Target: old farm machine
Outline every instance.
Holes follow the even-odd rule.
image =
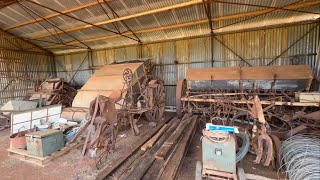
[[[316,128],[320,128],[320,116],[319,105],[320,107],[319,93],[313,93],[309,92],[313,79],[313,75],[310,66],[306,65],[294,65],[290,66],[272,66],[250,67],[201,68],[188,70],[186,80],[181,80],[177,82],[176,97],[176,109],[179,116],[184,112],[190,112],[202,114],[204,119],[215,124],[229,125],[233,126],[235,123],[242,125],[250,132],[252,143],[252,149],[257,155],[256,163],[262,163],[265,165],[269,165],[272,155],[272,141],[270,135],[275,132],[286,131],[301,125]],[[261,147],[265,145],[267,148]]]
[[[77,139],[85,131],[92,134],[91,138],[87,135],[82,154],[83,156],[90,150],[90,156],[96,159],[97,168],[103,158],[105,158],[109,151],[113,149],[115,145],[117,130],[122,127],[130,126],[134,135],[139,135],[139,129],[137,125],[138,120],[144,115],[148,121],[159,121],[162,117],[165,106],[165,101],[164,86],[162,81],[152,77],[152,68],[151,60],[138,60],[119,62],[109,65],[105,65],[95,72],[77,94],[74,100],[71,108],[65,109],[61,116],[77,121],[83,120],[86,122],[77,133],[71,142]]]

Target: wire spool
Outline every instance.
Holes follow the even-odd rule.
[[[320,135],[316,134],[299,134],[291,137],[284,141],[282,145],[281,152],[283,155],[283,160],[284,164],[282,166],[286,166],[286,173],[290,180],[307,180],[320,179]]]

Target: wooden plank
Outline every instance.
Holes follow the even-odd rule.
[[[49,156],[43,157],[39,157],[27,154],[27,150],[12,148],[7,149],[8,153],[8,154],[10,157],[14,157],[26,162],[28,162],[39,166],[43,166],[62,156],[75,149],[83,145],[84,141],[79,141],[81,142],[69,144],[70,145],[63,148],[59,151],[53,153]]]
[[[155,28],[147,29],[136,31],[133,33],[137,34],[153,32],[157,31],[161,31],[171,29],[179,28],[197,25],[199,24],[208,23],[208,22],[207,18],[206,20],[202,20],[173,25],[165,26]],[[267,13],[267,12],[266,10],[260,10],[256,11],[245,13],[231,15],[227,16],[212,18],[212,21],[220,21],[224,20],[235,19],[243,17],[247,17],[265,13]],[[304,7],[312,6],[320,4],[320,1],[312,1],[310,2],[305,2],[290,6],[285,6],[284,8],[292,9],[296,9]],[[82,40],[82,42],[93,42],[98,41],[115,38],[122,36],[117,34],[116,35],[106,36],[101,37]],[[79,44],[81,43],[77,41],[73,41],[71,42],[63,44],[55,45],[54,45],[43,47],[43,48],[47,49],[51,49],[59,47],[62,47],[66,45],[74,45]],[[126,33],[123,33],[123,35],[132,35],[131,31]],[[274,9],[267,9],[268,11],[272,11]]]
[[[167,139],[174,131],[176,129],[180,122],[180,119],[177,119],[163,135],[152,148],[148,151],[146,156],[140,161],[139,162],[132,172],[126,176],[121,177],[120,179],[141,179],[144,175],[146,171],[147,171],[154,161],[155,160],[154,155],[159,148]]]
[[[130,158],[123,166],[119,167],[122,171],[118,174],[116,175],[114,175],[114,179],[121,179],[121,177],[125,177],[129,175],[134,169],[137,165],[146,155],[145,151],[138,151],[136,154],[131,157]]]
[[[160,180],[171,180],[176,179],[181,165],[183,163],[183,159],[185,155],[187,152],[188,148],[187,148],[191,142],[196,129],[197,123],[197,117],[196,115],[192,117],[192,120],[190,124],[187,128],[183,135],[181,140],[177,146],[176,150],[173,153],[164,170],[160,178]]]
[[[159,131],[169,120],[174,121],[176,120],[176,116],[175,118],[170,117],[165,119],[160,122],[159,124],[140,139],[129,149],[119,158],[114,162],[110,165],[105,167],[97,176],[96,179],[99,180],[105,179],[108,176],[113,172],[130,156],[138,149],[147,141]]]
[[[158,176],[160,171],[164,166],[164,162],[163,160],[155,159],[155,160],[149,168],[148,170],[143,177],[142,180],[156,180]]]
[[[155,158],[158,159],[166,159],[166,158],[169,154],[169,153],[172,149],[174,145],[178,141],[180,136],[182,135],[185,130],[188,124],[189,125],[191,121],[192,119],[193,121],[193,117],[188,117],[181,121],[181,122],[177,128],[172,134],[158,150],[155,154]]]
[[[275,180],[277,179],[270,178],[255,174],[245,173],[245,178],[249,180],[258,180],[256,179],[263,180]],[[281,178],[280,178],[281,180],[283,179]]]
[[[165,124],[158,132],[156,135],[151,138],[148,142],[144,144],[141,148],[142,151],[146,151],[148,148],[152,147],[155,143],[160,137],[169,127],[171,125]]]

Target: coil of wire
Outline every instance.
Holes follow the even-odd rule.
[[[311,180],[320,179],[320,135],[314,134],[300,134],[293,136],[284,141],[282,145],[281,152],[283,155],[283,162],[286,169],[286,174],[290,180]]]

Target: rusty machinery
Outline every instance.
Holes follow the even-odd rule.
[[[252,149],[257,155],[255,162],[269,165],[272,158],[272,137],[270,137],[271,131],[289,130],[299,125],[311,126],[313,128],[320,128],[319,105],[320,107],[319,93],[312,93],[308,92],[312,84],[313,76],[311,69],[308,65],[293,65],[291,66],[271,66],[249,67],[200,68],[188,69],[186,80],[180,80],[177,82],[176,95],[176,107],[177,115],[181,116],[183,112],[190,112],[202,114],[204,118],[216,124],[231,125],[235,123],[242,124],[246,123],[251,125],[246,127],[251,133]]]
[[[41,81],[37,81],[34,91],[30,92],[30,97],[27,99],[34,101],[36,100],[39,101],[39,106],[45,105],[62,104],[63,107],[71,107],[72,102],[77,92],[77,90],[69,84],[70,83],[65,82],[63,78],[53,78],[51,79],[47,79],[41,83],[39,82]]]
[[[72,141],[76,139],[89,127],[88,133],[91,133],[91,129],[95,129],[91,139],[87,136],[83,151],[83,155],[88,152],[95,157],[97,166],[109,151],[114,148],[116,130],[122,127],[131,126],[133,134],[138,135],[139,131],[137,124],[138,120],[144,115],[148,121],[159,121],[163,116],[165,105],[165,101],[164,86],[162,81],[153,78],[151,73],[152,69],[151,59],[140,61],[139,60],[127,62],[119,62],[109,65],[104,66],[98,70],[90,78],[77,94],[73,102],[72,108],[68,108],[63,111],[62,116],[67,119],[77,121],[88,120]]]

